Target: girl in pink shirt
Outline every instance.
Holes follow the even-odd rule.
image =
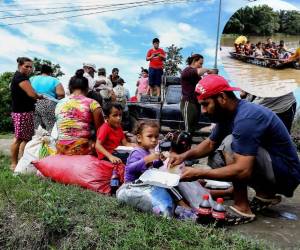
[[[137,97],[139,102],[140,100],[142,95],[148,95],[150,90],[149,85],[148,75],[148,71],[147,69],[143,69],[142,72],[142,77],[138,80],[137,84],[138,88]]]

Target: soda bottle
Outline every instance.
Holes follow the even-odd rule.
[[[199,206],[198,213],[198,217],[197,222],[203,224],[203,225],[207,225],[212,222],[212,211],[211,206],[209,200],[209,196],[210,195],[207,194],[203,195],[203,199]]]
[[[216,227],[220,227],[224,226],[226,217],[226,212],[225,208],[223,204],[223,198],[219,198],[217,199],[217,203],[214,207],[212,211],[212,216],[215,221],[215,225]]]
[[[117,190],[119,187],[120,183],[119,178],[117,172],[116,168],[115,170],[114,168],[113,170],[110,182],[111,191],[111,195],[115,195]]]

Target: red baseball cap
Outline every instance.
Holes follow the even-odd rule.
[[[242,89],[235,87],[231,87],[228,82],[224,77],[214,74],[209,74],[199,81],[197,85],[196,86],[195,90],[197,97],[198,100],[202,100],[210,97],[220,93],[220,92],[227,91],[239,91]]]

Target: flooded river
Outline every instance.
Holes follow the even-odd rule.
[[[269,90],[275,90],[277,96],[285,94],[294,90],[300,86],[300,70],[290,68],[279,70],[262,67],[246,63],[233,59],[229,56],[229,52],[233,50],[233,44],[236,37],[229,37],[223,36],[221,42],[221,53],[222,63],[225,69],[233,83],[238,86],[249,92],[254,88],[264,97],[274,96],[274,91]],[[300,36],[272,36],[272,40],[278,44],[279,40],[284,40],[288,49],[296,48],[299,47]],[[268,37],[249,37],[250,43],[256,43],[259,41],[265,42]],[[300,92],[298,88],[296,92]],[[299,101],[300,96],[297,96]]]

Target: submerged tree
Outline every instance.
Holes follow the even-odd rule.
[[[172,76],[176,76],[182,71],[180,67],[180,66],[182,63],[183,57],[181,54],[182,47],[178,47],[173,44],[171,46],[167,47],[166,57],[165,66],[165,70],[167,75]]]

